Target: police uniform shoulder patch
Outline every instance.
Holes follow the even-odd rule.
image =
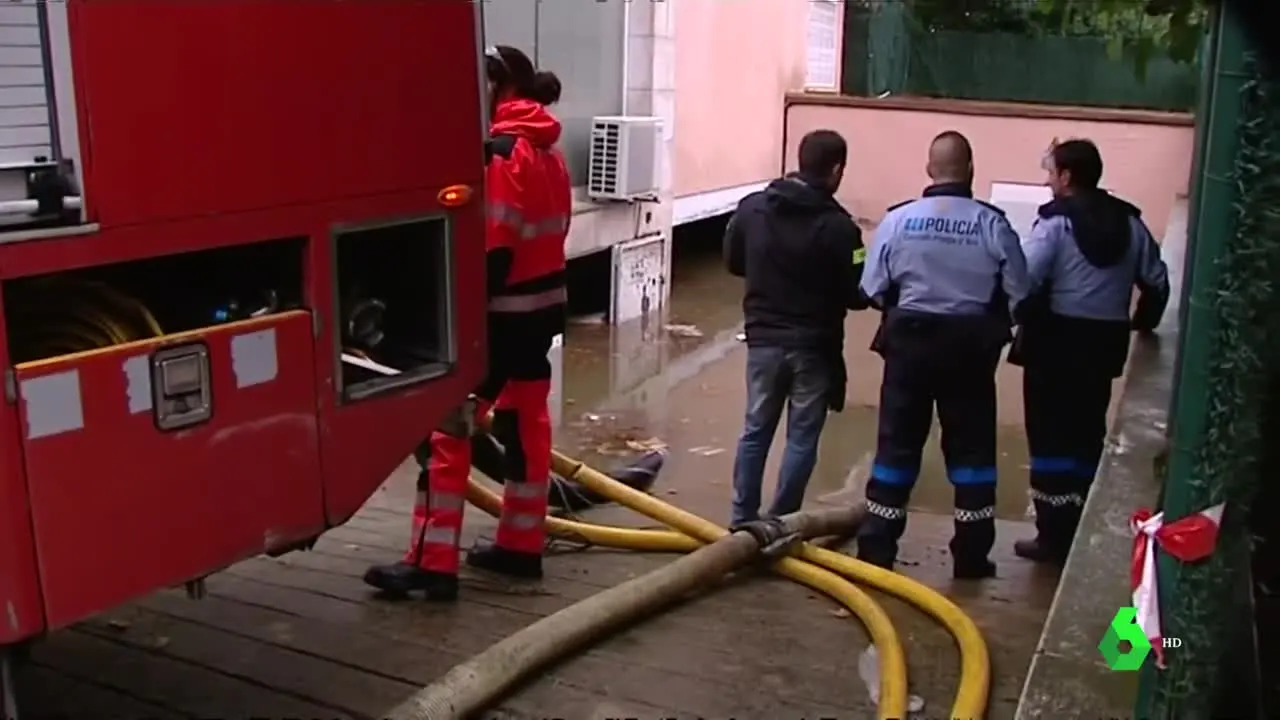
[[[1006,217],[1006,211],[999,207],[986,201],[975,199],[975,201],[986,208],[995,212],[1002,217]]]
[[[501,134],[493,137],[487,140],[485,144],[486,163],[496,157],[500,157],[504,159],[510,159],[518,140],[518,136],[507,134]]]

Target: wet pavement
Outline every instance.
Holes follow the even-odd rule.
[[[250,560],[209,579],[209,598],[194,602],[171,590],[57,635],[36,647],[24,676],[28,716],[376,718],[461,660],[546,614],[668,562],[669,557],[555,546],[547,562],[548,578],[533,588],[468,576],[457,607],[375,601],[358,579],[369,563],[397,560],[407,529],[414,470],[406,463],[351,523],[326,535],[313,552]],[[779,580],[754,578],[729,584],[623,633],[541,675],[487,717],[555,717],[584,720],[608,717],[874,717],[865,631],[844,612],[808,590]],[[743,408],[744,347],[738,340],[740,282],[722,272],[713,243],[694,241],[677,254],[667,318],[611,330],[588,320],[574,324],[566,340],[561,448],[605,468],[647,448],[663,444],[671,452],[654,494],[719,522],[727,520],[732,459]],[[902,572],[934,587],[966,609],[986,634],[994,663],[990,718],[1010,718],[1055,587],[1056,576],[1012,557],[1012,542],[1029,532],[1017,372],[1001,369],[1000,497],[996,579],[979,583],[950,580],[951,495],[934,442],[922,475],[902,552]],[[873,453],[880,360],[866,350],[877,316],[865,313],[850,317],[848,351],[851,376],[847,409],[829,420],[809,498],[811,504],[857,500]],[[948,712],[957,681],[958,657],[952,641],[938,625],[897,599],[878,597],[894,619],[906,647],[913,693],[925,700],[924,717]],[[600,508],[587,513],[593,522],[650,525],[620,508]],[[470,511],[465,535],[492,534],[492,520]],[[767,474],[776,473],[781,432]]]

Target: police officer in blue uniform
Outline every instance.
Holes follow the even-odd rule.
[[[892,569],[906,522],[906,507],[920,468],[923,447],[930,431],[935,405],[942,432],[941,443],[949,480],[954,487],[955,527],[951,547],[956,578],[978,579],[995,575],[989,555],[995,537],[996,461],[996,371],[1003,348],[1011,337],[1012,314],[1026,296],[1029,284],[1025,260],[1017,235],[1001,210],[972,197],[973,166],[971,145],[963,135],[949,130],[932,140],[927,171],[933,183],[920,198],[890,208],[878,228],[861,284],[862,293],[884,314],[873,347],[884,359],[876,456],[866,490],[868,515],[858,534],[858,559]]]
[[[1132,331],[1151,332],[1158,325],[1170,298],[1167,268],[1138,208],[1098,188],[1103,166],[1097,147],[1089,140],[1070,140],[1053,146],[1044,163],[1055,199],[1039,208],[1037,220],[1024,247],[1033,289],[1009,359],[1023,368],[1025,422],[1031,459],[1030,481],[1036,514],[1037,538],[1015,542],[1015,553],[1030,560],[1058,564],[1066,560],[1103,448],[1112,383],[1124,370]],[[1132,318],[1130,312],[1134,285],[1141,291]]]

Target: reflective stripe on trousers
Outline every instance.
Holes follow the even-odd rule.
[[[428,571],[446,574],[456,574],[459,566],[459,542],[465,505],[465,496],[471,464],[470,438],[461,438],[436,430],[430,437],[430,453],[421,475],[414,509],[413,530],[405,561]],[[482,402],[477,413],[486,415],[490,405]]]
[[[559,214],[535,221],[527,220],[517,208],[503,203],[490,203],[487,208],[487,218],[498,225],[513,231],[522,240],[530,240],[549,235],[559,234],[567,232],[570,220],[570,216],[566,214]]]
[[[534,293],[501,295],[493,297],[489,302],[488,311],[498,313],[522,313],[531,312],[566,303],[567,299],[567,289],[563,286]]]
[[[519,456],[519,462],[509,462],[510,472],[523,477],[508,477],[504,483],[503,506],[495,541],[499,547],[522,553],[541,554],[545,541],[545,518],[547,510],[551,456],[551,427],[547,404],[550,388],[550,380],[512,380],[505,386],[494,415],[503,414],[514,422],[503,422],[503,434],[514,436],[500,439],[511,454],[514,449]]]

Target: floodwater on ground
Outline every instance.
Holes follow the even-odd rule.
[[[680,483],[674,489],[682,493],[689,477],[721,489],[727,513],[733,452],[741,426],[745,400],[744,370],[745,347],[736,337],[741,329],[741,280],[726,273],[719,255],[719,227],[712,221],[677,230],[672,266],[671,295],[664,314],[611,329],[597,315],[577,318],[565,336],[560,442],[565,451],[608,465],[612,458],[659,442],[673,450],[665,478]],[[882,360],[867,349],[880,316],[875,311],[850,313],[846,327],[846,356],[850,377],[845,411],[829,415],[808,497],[810,501],[842,502],[859,499],[874,456]],[[1028,518],[1027,451],[1022,425],[1021,372],[1006,363],[998,373],[999,413],[998,446],[999,487],[997,513],[1003,519],[1024,520]],[[912,502],[913,509],[950,515],[953,491],[946,479],[935,425]],[[785,420],[779,427],[765,481],[772,485],[785,434]]]
[[[671,297],[661,316],[611,329],[599,316],[585,316],[572,323],[564,342],[560,418],[557,446],[603,471],[650,447],[665,446],[670,453],[653,492],[658,498],[719,523],[728,522],[733,458],[745,407],[745,346],[740,340],[742,282],[725,272],[719,253],[721,227],[709,222],[702,227],[677,229],[671,272]],[[913,510],[899,555],[899,571],[954,600],[977,623],[987,640],[992,661],[991,718],[1012,717],[1022,682],[1056,586],[1057,573],[1014,557],[1013,542],[1033,532],[1028,521],[1027,451],[1021,425],[1020,372],[1006,365],[999,370],[999,473],[997,540],[991,558],[997,565],[997,577],[978,583],[951,579],[952,489],[946,479],[935,428],[912,501]],[[867,349],[880,316],[873,311],[851,314],[847,323],[846,357],[850,372],[845,411],[828,417],[806,505],[860,501],[875,449],[881,360]],[[912,689],[937,713],[957,681],[951,639],[917,609],[875,591],[910,649]],[[622,507],[606,506],[589,511],[585,520],[614,525],[653,526],[651,522]],[[773,487],[785,437],[784,422],[777,433],[766,471],[765,503]]]

